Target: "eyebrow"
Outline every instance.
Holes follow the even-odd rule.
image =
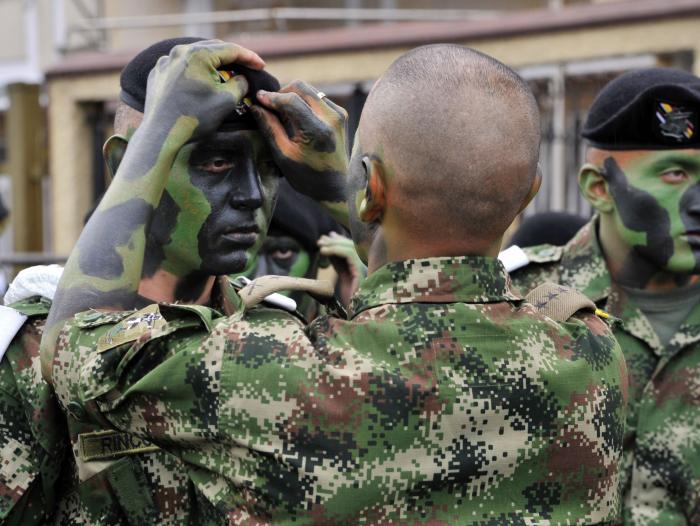
[[[664,169],[671,165],[676,165],[681,167],[690,171],[700,171],[700,158],[694,158],[682,155],[674,154],[669,154],[657,160],[652,163],[652,169],[655,171],[659,171]]]

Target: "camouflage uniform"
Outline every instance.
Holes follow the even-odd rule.
[[[90,412],[94,403],[81,404],[77,402],[78,383],[66,383],[66,378],[58,374],[54,379],[54,387],[67,416],[70,437],[76,462],[78,487],[65,502],[67,508],[59,511],[58,523],[66,526],[74,524],[135,525],[149,524],[172,525],[194,524],[201,526],[226,524],[225,519],[202,494],[199,482],[202,476],[196,466],[187,466],[177,457],[133,435],[116,432],[109,422],[103,419],[90,419]],[[200,306],[172,305],[162,304],[159,308],[173,315],[165,332],[179,338],[168,347],[168,358],[174,358],[181,349],[197,345],[213,326],[214,321],[230,308],[227,297],[232,295],[237,297],[228,279],[219,278],[216,305],[221,310]],[[113,342],[142,331],[143,327],[159,327],[158,316],[146,313],[137,317],[137,321],[120,325],[125,318],[133,319],[134,311],[103,312],[88,311],[76,316],[73,329],[80,332],[80,352],[84,352],[98,345],[99,338],[104,335],[112,336]],[[151,350],[158,348],[163,335],[152,331],[150,338],[139,340],[139,347],[148,344]],[[106,378],[96,377],[91,379],[91,385],[101,391],[114,385]],[[159,411],[158,405],[155,401],[152,410]],[[167,356],[153,357],[158,361]]]
[[[29,318],[14,338],[0,362],[0,459],[0,523],[10,525],[30,525],[47,523],[53,514],[57,497],[57,481],[61,472],[62,461],[64,457],[65,429],[63,418],[51,388],[40,376],[39,347],[42,332],[50,306],[50,301],[40,297],[34,297],[9,305]]]
[[[597,237],[597,222],[595,218],[580,230],[568,244],[562,247],[545,245],[524,249],[531,261],[529,265],[512,273],[515,285],[525,290],[545,281],[557,282],[581,291],[603,309],[621,320],[613,329],[625,355],[630,375],[630,402],[625,440],[623,486],[625,523],[651,525],[700,524],[700,382],[700,304],[696,306],[667,346],[662,345],[646,317],[611,279]]]
[[[289,313],[261,306],[245,309],[240,298],[236,314],[220,322],[202,344],[199,337],[204,327],[197,313],[165,306],[150,307],[125,319],[116,334],[150,312],[159,316],[158,325],[111,342],[102,327],[107,314],[87,325],[82,314],[63,327],[53,365],[56,390],[65,405],[80,403],[89,422],[105,420],[176,453],[188,463],[191,478],[214,506],[226,513],[230,524],[611,524],[619,515],[618,473],[625,413],[625,365],[620,351],[607,325],[591,312],[580,312],[563,324],[545,317],[510,290],[507,275],[498,260],[481,257],[419,259],[386,265],[369,276],[354,298],[350,320],[323,316],[307,326]]]

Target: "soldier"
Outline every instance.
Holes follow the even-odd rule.
[[[582,291],[599,306],[622,320],[614,328],[630,369],[630,405],[625,442],[625,523],[646,526],[700,524],[700,411],[697,380],[700,369],[700,186],[700,136],[696,131],[700,109],[700,79],[688,73],[670,69],[648,69],[629,72],[610,82],[595,99],[581,135],[589,142],[585,163],[579,173],[579,187],[597,213],[565,247],[541,246],[524,250],[530,264],[512,273],[515,283],[525,290],[544,281],[555,281]]]
[[[89,420],[104,421],[176,453],[198,472],[200,486],[216,508],[226,511],[229,524],[607,524],[618,516],[618,471],[625,409],[624,361],[611,332],[584,297],[558,286],[534,293],[542,313],[511,290],[507,275],[495,256],[506,227],[535,193],[539,135],[538,107],[527,85],[510,69],[491,58],[461,46],[439,45],[419,48],[400,57],[379,80],[367,99],[349,167],[347,211],[340,206],[345,184],[344,114],[323,94],[299,81],[275,93],[259,91],[253,112],[269,142],[276,163],[297,189],[313,196],[341,216],[348,212],[354,240],[371,273],[354,298],[350,319],[322,316],[307,326],[291,314],[260,303],[267,293],[299,282],[272,276],[260,278],[239,291],[235,314],[218,324],[203,343],[170,333],[183,320],[163,306],[128,314],[114,329],[86,328],[79,316],[64,323],[51,365],[58,396],[66,403],[81,403]],[[139,149],[140,163],[124,161],[116,179],[130,179],[140,192],[158,192],[167,182],[148,178],[160,170],[160,158],[189,140],[186,120],[171,129],[172,143],[146,141]],[[177,69],[168,66],[154,70],[148,95],[162,95],[150,87],[178,83]],[[158,317],[152,328],[129,332],[129,327],[148,312]],[[509,155],[499,154],[503,144],[509,144]]]
[[[139,136],[162,137],[178,118],[167,95],[144,109],[148,74],[155,65],[170,62],[172,69],[185,69],[192,54],[204,53],[209,60],[207,72],[216,75],[208,86],[192,82],[184,86],[161,83],[158,90],[175,89],[175,99],[190,90],[209,91],[200,101],[200,122],[181,116],[194,133],[174,164],[169,158],[171,172],[165,189],[155,195],[133,185],[127,193],[117,178],[91,218],[63,274],[79,277],[73,288],[58,289],[56,296],[59,307],[48,327],[67,313],[93,306],[90,296],[77,297],[75,291],[99,289],[106,280],[116,280],[120,287],[109,295],[110,308],[127,309],[161,300],[186,320],[177,328],[180,333],[199,327],[204,335],[227,309],[227,297],[235,293],[226,275],[243,270],[263,241],[272,213],[279,175],[252,117],[237,104],[249,87],[277,90],[280,84],[267,73],[245,69],[247,78],[237,76],[223,84],[215,67],[226,66],[244,70],[235,60],[260,69],[262,62],[256,54],[222,42],[189,38],[162,41],[144,50],[127,65],[121,76],[122,94],[115,120],[115,135],[105,145],[106,162],[113,172],[131,149],[131,140]],[[62,502],[56,521],[61,524],[222,524],[225,520],[204,495],[202,488],[192,485],[198,474],[177,458],[128,433],[116,433],[106,424],[87,420],[80,404],[71,403],[64,405],[77,473],[77,486]],[[133,249],[138,244],[145,252],[136,282],[123,281],[116,251]],[[106,327],[123,319],[117,313],[88,311],[79,321],[85,328]],[[145,314],[130,329],[157,324],[156,316]],[[109,223],[109,230],[96,233],[92,222],[97,220]],[[100,254],[98,259],[84,259],[86,245]],[[108,453],[96,453],[94,444],[113,445]],[[123,285],[135,283],[137,288],[132,294],[124,293]],[[129,237],[130,228],[136,227],[142,235],[139,239]],[[91,432],[97,438],[92,442],[79,438]],[[164,126],[156,131],[150,119]],[[134,199],[125,198],[135,189]],[[183,44],[193,44],[185,53]],[[144,210],[152,212],[145,221]]]
[[[12,284],[5,298],[8,306],[0,306],[0,447],[2,462],[0,469],[0,523],[8,526],[15,525],[29,526],[49,523],[60,496],[59,480],[66,450],[65,423],[51,387],[41,379],[39,349],[42,330],[51,304],[52,290],[33,290],[31,294],[20,298],[14,296]],[[56,275],[52,266],[20,271],[13,285],[33,280],[41,273],[42,277]]]

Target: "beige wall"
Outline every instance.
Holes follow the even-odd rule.
[[[117,99],[118,94],[118,73],[58,78],[49,81],[50,171],[53,193],[51,212],[53,223],[53,251],[67,253],[77,238],[82,225],[82,218],[90,203],[90,152],[88,147],[90,139],[80,107],[80,101]],[[470,42],[463,42],[494,56],[507,63],[517,67],[629,55],[670,53],[680,51],[692,51],[695,58],[694,67],[696,75],[700,73],[700,15],[650,23],[641,23]],[[278,76],[283,83],[300,78],[319,85],[372,80],[380,76],[390,63],[408,48],[397,48],[372,51],[339,53],[267,60],[268,68]]]
[[[14,61],[24,60],[26,52],[25,45],[25,40],[23,36],[24,23],[23,8],[23,0],[0,0],[0,35],[4,35],[0,49],[0,61],[10,60]]]
[[[48,83],[49,107],[49,169],[51,181],[51,200],[50,211],[53,245],[48,249],[60,254],[68,254],[76,240],[82,227],[83,217],[91,205],[92,194],[91,179],[91,137],[81,103],[104,100],[117,100],[119,91],[119,77],[118,73],[57,78]]]

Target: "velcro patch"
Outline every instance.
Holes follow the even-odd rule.
[[[80,459],[87,462],[90,461],[116,459],[129,455],[148,453],[158,451],[159,447],[132,434],[111,430],[78,434],[79,446]]]
[[[167,323],[161,314],[157,304],[151,304],[126,318],[107,331],[104,335],[100,337],[97,343],[97,352],[101,353],[125,343],[137,340],[142,335],[154,330],[163,328]]]

